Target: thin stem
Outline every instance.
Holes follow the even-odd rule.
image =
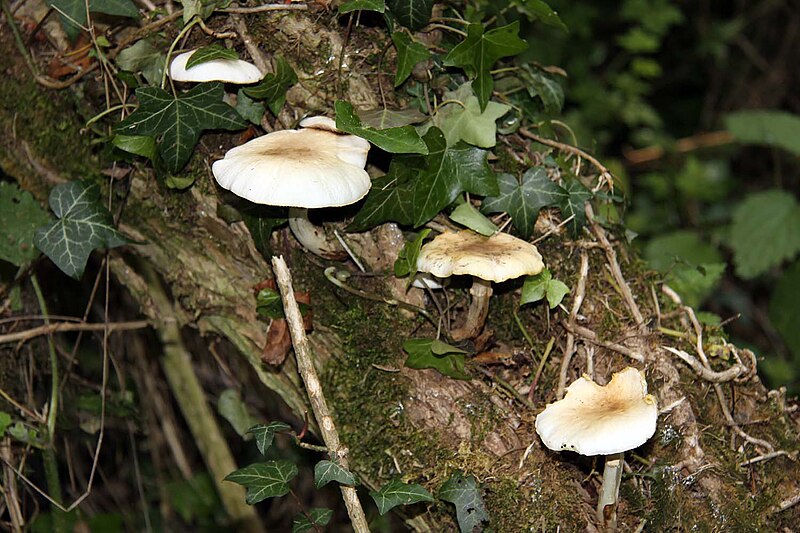
[[[169,72],[170,60],[175,48],[180,41],[190,32],[192,28],[200,22],[199,17],[195,16],[186,24],[173,41],[168,50],[165,60],[165,65],[162,76],[160,87],[164,90],[166,83],[167,73]]]
[[[597,518],[602,527],[604,532],[611,533],[617,530],[617,514],[616,512],[619,489],[623,470],[624,458],[623,452],[606,456],[601,491],[598,498],[597,514]]]
[[[47,438],[52,446],[54,441],[56,421],[59,404],[58,397],[58,360],[52,336],[48,336],[48,347],[51,370],[51,395],[47,421]],[[30,279],[42,314],[44,317],[45,326],[49,326],[48,308],[36,275],[32,275]]]

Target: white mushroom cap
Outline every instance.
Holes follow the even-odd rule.
[[[371,180],[364,168],[370,144],[358,136],[339,134],[319,129],[308,128],[299,130],[281,130],[259,137],[228,151],[223,159],[213,162],[212,172],[221,186],[255,203],[280,206],[307,208],[335,207],[352,204],[366,195],[371,186]]]
[[[411,286],[418,288],[427,288],[433,290],[440,289],[444,288],[441,282],[442,280],[430,274],[424,272],[420,273],[418,272],[415,276],[412,282]]]
[[[304,128],[311,128],[334,132],[335,133],[344,133],[336,127],[336,120],[322,116],[306,117],[300,121],[299,125]]]
[[[487,238],[468,229],[456,232],[446,232],[439,235],[422,247],[418,256],[417,269],[444,279],[452,275],[470,275],[489,281],[500,282],[526,275],[535,275],[543,270],[544,264],[541,256],[534,245],[503,232],[497,233]]]
[[[217,59],[204,62],[187,69],[187,62],[196,50],[177,55],[170,64],[169,75],[174,81],[189,82],[199,82],[220,81],[238,84],[248,84],[260,81],[264,75],[255,65],[239,59]]]
[[[586,456],[615,454],[633,449],[645,443],[655,433],[658,410],[655,398],[647,393],[647,384],[642,371],[629,367],[615,374],[606,386],[601,386],[584,376],[569,385],[564,399],[550,404],[537,416],[535,427],[544,444],[550,449],[555,451],[570,450]]]

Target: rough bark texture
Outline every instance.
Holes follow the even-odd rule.
[[[483,485],[487,507],[496,531],[568,531],[593,530],[598,477],[589,474],[603,466],[591,458],[549,452],[539,443],[533,428],[535,413],[554,397],[566,333],[557,321],[565,317],[557,310],[547,321],[542,306],[520,310],[522,321],[535,340],[533,350],[526,345],[512,314],[518,300],[518,285],[499,286],[492,301],[488,323],[507,358],[486,369],[495,379],[451,380],[433,371],[402,370],[402,339],[435,334],[434,330],[386,305],[359,299],[327,283],[316,260],[287,245],[289,237],[277,244],[291,253],[290,265],[298,290],[310,290],[316,326],[310,338],[352,468],[370,485],[379,486],[397,474],[435,490],[458,468],[476,476]],[[622,480],[619,529],[632,532],[644,518],[648,532],[696,526],[697,531],[776,531],[797,522],[797,509],[771,514],[781,501],[797,493],[800,470],[789,455],[742,467],[739,463],[765,452],[737,437],[727,425],[714,392],[677,358],[659,347],[665,344],[692,351],[691,328],[674,305],[654,291],[641,264],[617,241],[619,261],[647,323],[637,328],[607,266],[607,256],[588,234],[577,242],[561,231],[539,245],[554,276],[576,287],[579,249],[588,249],[590,267],[578,322],[605,339],[645,354],[644,370],[660,406],[676,405],[660,417],[656,436],[627,460],[633,475]],[[136,170],[114,188],[125,201],[120,230],[141,243],[113,251],[111,263],[117,282],[127,288],[157,328],[160,320],[139,265],[146,261],[167,285],[180,325],[194,327],[204,339],[226,338],[248,362],[264,386],[278,393],[298,415],[308,409],[292,357],[279,368],[267,367],[260,359],[268,325],[257,317],[252,288],[271,273],[243,222],[229,224],[217,215],[221,196],[200,157],[195,157],[188,171],[199,175],[194,187],[183,193],[165,189],[146,171]],[[63,180],[96,177],[104,164],[89,148],[89,137],[80,127],[96,110],[69,91],[56,92],[37,87],[18,55],[7,27],[0,27],[0,167],[44,203],[49,188]],[[374,67],[386,37],[374,28],[354,27],[341,82],[337,76],[343,38],[333,16],[301,14],[263,15],[247,19],[253,39],[265,51],[283,51],[302,80],[291,92],[281,120],[290,125],[302,110],[328,112],[339,83],[354,106],[377,107],[380,98],[375,81],[382,76]],[[794,452],[797,447],[797,420],[780,392],[768,392],[753,376],[723,385],[734,418],[748,433],[770,441],[776,449]],[[371,271],[389,268],[402,242],[399,229],[390,225],[354,238]],[[587,355],[592,355],[595,377],[601,382],[633,361],[579,337],[569,374],[573,379],[586,369]],[[443,531],[456,527],[448,503],[407,509],[409,524],[420,530]],[[549,338],[557,340],[532,398],[532,410],[502,388],[500,378],[524,393]],[[397,297],[402,295],[403,282],[354,277],[349,283]],[[685,339],[664,338],[656,329],[659,316],[665,325],[687,332]],[[234,138],[208,135],[204,145],[218,147]],[[223,150],[201,148],[203,156],[216,157]],[[717,369],[730,364],[724,357],[711,360]],[[424,303],[419,292],[405,298]],[[719,332],[707,342],[721,344]]]

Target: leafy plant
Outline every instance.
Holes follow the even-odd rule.
[[[408,356],[404,365],[409,368],[420,369],[433,368],[443,375],[457,379],[472,379],[465,369],[466,351],[443,342],[437,339],[408,339],[402,345]]]
[[[569,287],[561,281],[552,278],[552,274],[548,269],[544,269],[541,273],[534,276],[529,276],[525,279],[522,290],[520,305],[538,302],[546,298],[550,309],[553,309],[559,305],[563,299],[570,291]]]

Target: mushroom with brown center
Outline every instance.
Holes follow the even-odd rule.
[[[451,332],[451,336],[455,341],[475,337],[483,327],[488,312],[489,302],[492,292],[491,282],[500,282],[526,275],[535,275],[542,271],[545,266],[536,246],[501,231],[487,238],[468,229],[456,232],[444,232],[422,246],[417,261],[417,271],[429,273],[440,278],[445,278],[455,275],[469,275],[473,277],[473,282],[470,292],[472,299],[468,309],[465,323]]]
[[[213,163],[212,171],[218,183],[239,196],[258,204],[289,207],[289,224],[296,237],[309,251],[326,258],[340,258],[342,253],[338,243],[327,240],[322,229],[315,226],[308,220],[308,208],[340,207],[356,202],[365,196],[371,187],[371,180],[364,168],[370,144],[362,138],[340,132],[331,118],[313,117],[300,122],[302,129],[277,131],[257,138],[228,151],[224,158]]]
[[[187,64],[191,57],[198,50],[192,50],[178,55],[172,60],[169,70],[169,75],[174,81],[187,82],[199,82],[220,81],[237,84],[250,84],[260,81],[264,75],[255,65],[239,59],[213,59],[187,68]]]
[[[602,485],[597,508],[598,520],[608,532],[616,530],[616,507],[622,472],[624,452],[641,446],[655,433],[658,410],[655,398],[647,392],[647,383],[642,372],[630,366],[612,376],[611,382],[602,387],[584,375],[569,386],[563,399],[550,404],[536,418],[535,427],[544,444],[550,449],[556,451],[570,450],[586,456],[606,455]]]

